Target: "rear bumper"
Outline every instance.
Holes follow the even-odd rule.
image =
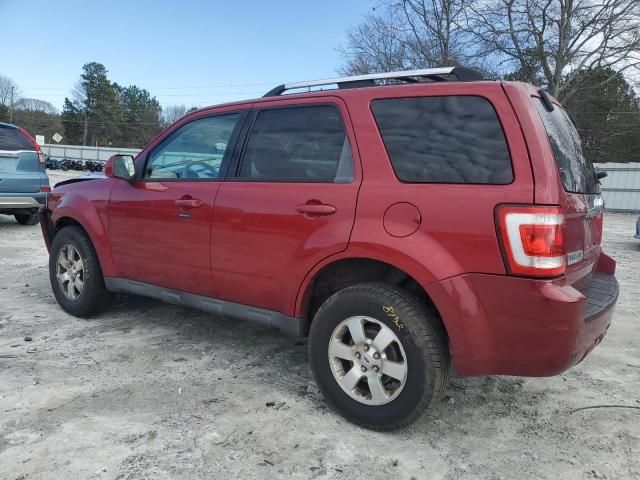
[[[0,211],[5,210],[36,209],[45,204],[47,197],[47,193],[0,193]]]
[[[593,274],[588,284],[580,290],[566,283],[564,279],[548,280],[477,274],[468,274],[452,278],[427,288],[442,316],[449,335],[455,368],[461,375],[498,375],[551,376],[562,372],[583,360],[593,348],[601,342],[610,326],[619,288],[611,267],[613,260],[602,253],[599,272]]]

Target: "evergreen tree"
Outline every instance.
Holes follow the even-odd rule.
[[[573,78],[574,85],[567,85],[568,89],[577,92],[565,101],[565,105],[574,115],[583,143],[586,154],[595,162],[619,162],[640,161],[640,105],[635,93],[622,74],[610,68],[597,68],[582,71]]]

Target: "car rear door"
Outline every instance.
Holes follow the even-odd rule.
[[[542,120],[559,174],[563,191],[559,192],[559,202],[564,209],[565,219],[564,241],[567,258],[567,276],[571,284],[582,279],[587,279],[587,275],[592,272],[596,265],[601,251],[601,247],[604,206],[594,166],[584,155],[579,135],[568,113],[558,104],[552,103],[552,110],[542,97],[535,95],[531,99]]]
[[[245,113],[241,111],[226,111],[213,115],[207,115],[182,122],[158,144],[136,161],[145,162],[141,173],[135,181],[120,180],[113,188],[108,208],[110,241],[114,260],[122,277],[146,283],[205,296],[215,296],[210,267],[210,232],[214,200],[228,167],[228,160]]]
[[[322,259],[346,249],[353,224],[361,174],[355,141],[345,105],[340,98],[328,96],[309,99],[279,99],[256,106],[247,122],[247,133],[243,147],[236,150],[235,171],[221,187],[216,199],[212,232],[212,270],[219,298],[237,303],[260,307],[293,315],[293,305],[304,276]]]
[[[0,193],[34,193],[39,192],[42,185],[43,175],[39,162],[40,158],[33,141],[16,126],[0,123]]]

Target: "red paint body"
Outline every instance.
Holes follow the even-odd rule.
[[[52,223],[71,218],[84,227],[96,247],[105,277],[126,278],[302,317],[307,314],[309,296],[317,274],[334,262],[361,257],[387,263],[409,275],[423,288],[443,318],[457,371],[462,374],[553,375],[581,361],[609,327],[613,308],[585,324],[586,299],[578,290],[596,270],[613,275],[616,263],[601,252],[602,211],[588,219],[586,196],[564,191],[544,127],[530,97],[538,95],[531,86],[508,82],[444,82],[440,83],[350,89],[261,99],[199,110],[159,134],[135,159],[140,163],[171,132],[194,119],[223,112],[248,111],[266,106],[332,103],[340,110],[351,146],[355,175],[353,182],[344,184],[245,182],[232,178],[203,182],[129,182],[114,177],[56,187],[49,200]],[[488,99],[496,110],[505,133],[513,165],[514,181],[507,185],[439,184],[409,184],[400,182],[394,174],[370,106],[373,99],[424,96],[475,95]],[[499,204],[560,205],[567,219],[565,229],[566,252],[583,249],[585,258],[568,268],[564,275],[551,279],[513,277],[507,273],[495,224],[495,210]],[[319,216],[299,211],[301,206],[322,204],[335,209],[335,213]],[[185,199],[201,201],[199,208],[180,207],[174,202]],[[187,221],[177,215],[185,208],[193,214]]]

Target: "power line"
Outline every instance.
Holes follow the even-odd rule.
[[[252,95],[264,93],[264,91],[253,91],[251,92],[213,92],[193,93],[171,94],[163,94],[153,95],[153,97],[192,97],[217,96],[240,95]],[[62,94],[39,94],[42,95],[46,95],[46,97],[55,97],[59,98],[64,97],[69,98],[74,95]]]
[[[248,83],[220,84],[203,85],[193,86],[180,86],[158,87],[145,87],[146,90],[165,90],[188,89],[220,88],[255,86],[265,86],[274,85],[279,82],[275,81],[276,82]],[[22,89],[31,90],[70,90],[65,87],[21,87]]]

